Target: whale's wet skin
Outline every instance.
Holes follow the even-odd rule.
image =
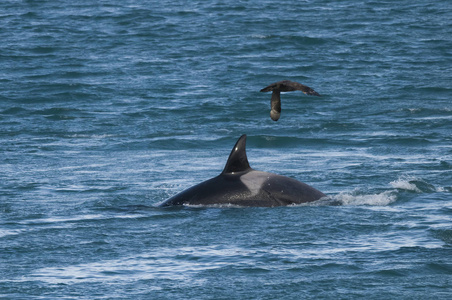
[[[232,150],[223,172],[218,176],[194,186],[167,200],[160,206],[184,205],[228,205],[251,206],[270,207],[304,203],[318,200],[326,196],[321,192],[310,186],[294,179],[283,176],[265,172],[253,170],[249,165],[246,153],[246,135],[242,135]]]

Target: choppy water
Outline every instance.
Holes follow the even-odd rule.
[[[0,297],[7,299],[41,298],[46,299],[257,299],[350,298],[450,299],[452,290],[452,5],[449,1],[144,1],[1,1],[0,11]],[[252,167],[302,180],[327,194],[335,201],[304,206],[275,208],[191,207],[159,210],[155,205],[188,187],[219,174],[236,139],[245,132],[248,136],[248,157]],[[298,92],[282,94],[282,118],[276,123],[269,118],[270,94],[258,92],[269,83],[284,79],[299,81],[317,90],[323,97],[309,97]]]

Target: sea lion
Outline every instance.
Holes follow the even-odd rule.
[[[283,80],[275,83],[273,83],[264,88],[259,91],[262,92],[267,92],[272,91],[271,104],[271,110],[270,114],[272,121],[276,121],[280,118],[281,110],[281,103],[280,92],[284,92],[300,90],[305,94],[310,95],[317,96],[321,96],[315,91],[309,87],[300,83],[287,80]]]

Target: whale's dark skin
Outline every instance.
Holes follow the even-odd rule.
[[[314,188],[306,184],[291,178],[271,173],[253,170],[250,166],[246,154],[246,135],[242,135],[232,150],[225,167],[221,174],[213,178],[187,189],[163,202],[160,207],[183,205],[229,205],[251,207],[271,207],[292,205],[315,201],[327,196]]]

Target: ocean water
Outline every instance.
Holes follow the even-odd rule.
[[[0,299],[441,299],[452,298],[452,3],[448,1],[407,0],[397,1],[265,1],[135,1],[24,1],[4,0],[0,4]],[[252,168],[296,178],[326,193],[331,200],[298,206],[271,208],[205,207],[157,208],[158,204],[182,190],[221,173],[231,149],[241,134],[248,134],[248,157]],[[270,120],[270,94],[258,92],[266,85],[286,78],[314,88],[322,97],[310,97],[298,92],[282,94],[282,117],[277,123]]]

